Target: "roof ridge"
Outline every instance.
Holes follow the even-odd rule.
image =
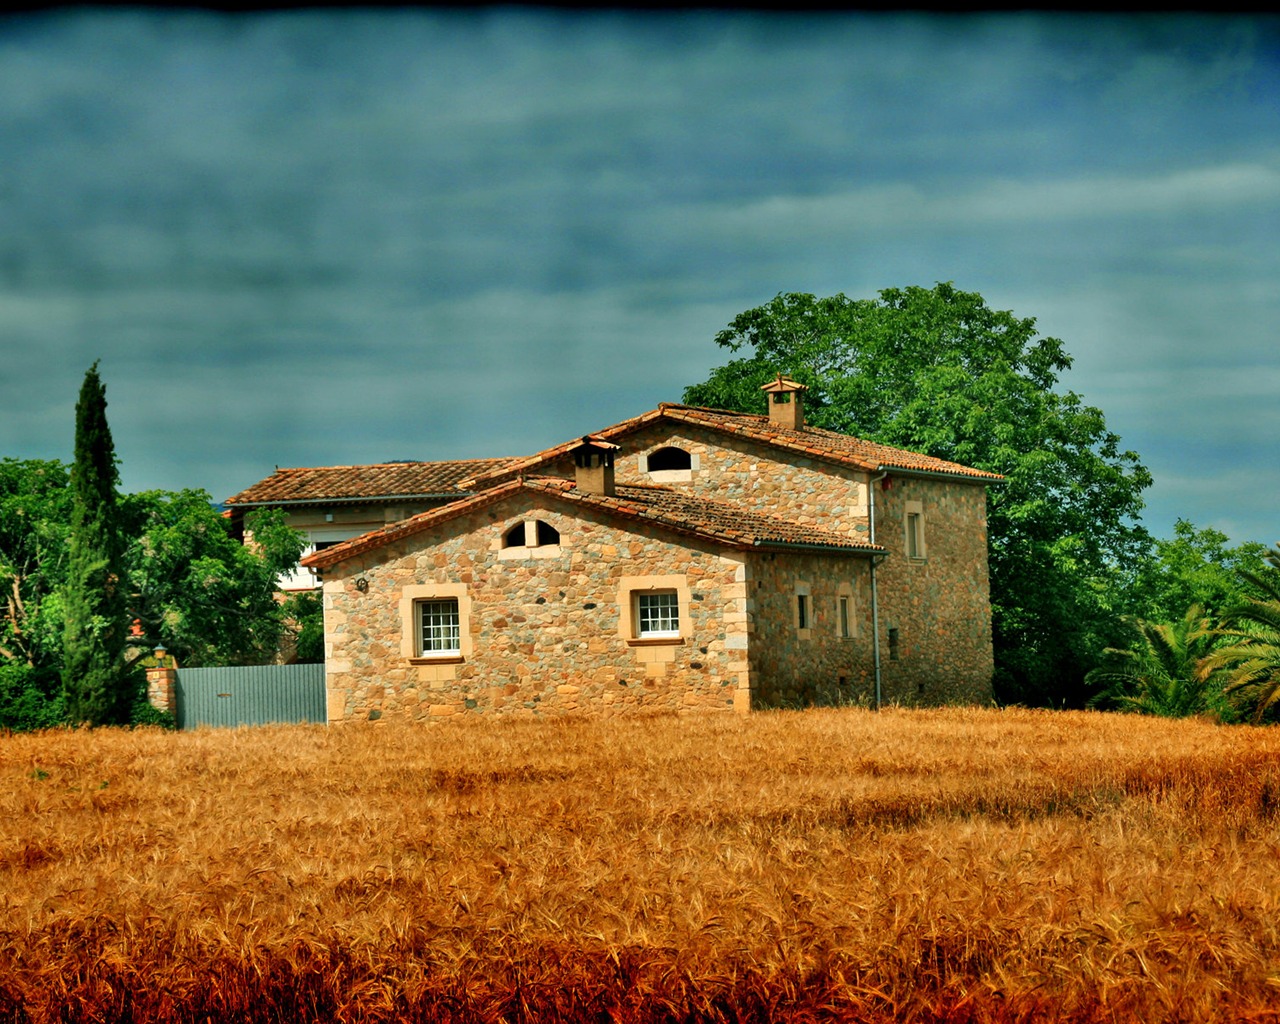
[[[485,462],[515,462],[524,456],[504,456],[433,460],[393,460],[381,462],[325,465],[315,466],[276,467],[273,473],[286,473],[329,470],[346,470],[403,466],[444,465],[455,465]]]

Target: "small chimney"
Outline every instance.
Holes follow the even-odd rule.
[[[805,426],[801,393],[808,390],[807,386],[785,377],[779,374],[776,380],[762,386],[761,390],[765,391],[769,397],[769,420],[772,425],[801,431]]]
[[[620,450],[619,446],[598,438],[584,436],[579,444],[572,451],[576,469],[575,478],[577,488],[580,492],[611,496],[615,494],[614,463],[615,453]]]

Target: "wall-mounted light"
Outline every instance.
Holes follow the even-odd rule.
[[[355,582],[356,589],[362,593],[367,593],[369,586],[367,579],[363,577],[359,577]]]

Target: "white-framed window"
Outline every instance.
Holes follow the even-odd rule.
[[[691,615],[692,597],[687,576],[681,574],[657,574],[645,576],[623,576],[618,579],[617,600],[618,635],[629,645],[642,646],[683,643],[694,626]]]
[[[460,620],[458,599],[454,598],[419,600],[414,603],[418,642],[416,653],[422,657],[460,654]]]
[[[642,638],[671,638],[680,636],[679,605],[678,595],[675,590],[661,590],[636,594],[636,614],[637,637]]]
[[[904,523],[905,531],[905,550],[908,560],[923,561],[926,557],[925,518],[923,512],[922,503],[918,501],[910,501],[906,503]]]
[[[436,661],[464,661],[472,655],[470,620],[470,598],[466,584],[449,582],[407,584],[401,591],[399,603],[401,630],[401,652],[406,659],[418,663]]]

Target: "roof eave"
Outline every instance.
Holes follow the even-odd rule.
[[[791,549],[870,558],[874,558],[887,555],[888,550],[880,546],[855,547],[844,545],[784,541],[776,540],[756,539],[751,546],[758,548]]]
[[[932,470],[906,467],[887,463],[876,464],[873,471],[893,475],[931,479],[940,479],[977,484],[1001,484],[1006,482],[1006,478],[999,474],[981,475],[942,470]]]

